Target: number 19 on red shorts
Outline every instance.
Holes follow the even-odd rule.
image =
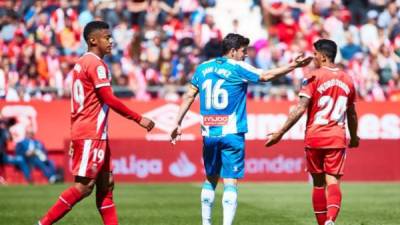
[[[73,147],[72,162],[72,172],[74,176],[79,176],[83,177],[96,178],[98,173],[101,171],[109,172],[111,168],[110,163],[110,152],[107,140],[92,140],[89,139],[85,140],[72,140]]]

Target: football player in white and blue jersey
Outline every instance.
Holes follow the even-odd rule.
[[[219,178],[223,178],[224,186],[223,201],[223,225],[232,225],[237,205],[237,180],[244,177],[245,134],[247,130],[246,97],[248,83],[266,82],[280,77],[298,67],[305,66],[311,61],[311,57],[298,56],[293,62],[286,66],[266,71],[254,67],[244,62],[249,39],[241,35],[229,33],[222,41],[222,52],[223,56],[204,62],[198,66],[192,78],[191,85],[181,105],[176,122],[176,126],[171,133],[171,141],[174,145],[176,140],[181,134],[180,125],[186,113],[195,99],[196,95],[200,94],[200,103],[201,125],[203,140],[203,155],[206,178],[201,191],[202,219],[202,225],[211,225],[211,213],[215,195],[215,191]]]

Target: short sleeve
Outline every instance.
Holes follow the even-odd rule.
[[[302,86],[300,91],[299,94],[300,97],[305,97],[311,99],[312,96],[315,90],[315,87],[316,77],[311,75],[305,77],[302,82]]]
[[[193,75],[191,80],[191,84],[199,89],[199,76],[200,72],[199,74],[199,69],[196,69],[194,74]]]
[[[108,77],[108,71],[107,67],[101,62],[102,61],[96,60],[88,66],[88,71],[87,71],[90,78],[93,81],[95,88],[98,88],[106,86],[110,86],[110,81]]]
[[[258,69],[247,63],[242,61],[238,62],[237,61],[236,68],[237,73],[244,81],[249,82],[255,83],[259,82],[260,77],[262,73],[262,69]]]

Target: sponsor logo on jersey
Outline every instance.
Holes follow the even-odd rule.
[[[177,177],[189,177],[195,174],[196,172],[196,167],[189,159],[185,153],[181,152],[177,160],[172,163],[171,164],[169,167],[169,172],[173,175]]]
[[[227,124],[229,120],[229,117],[226,115],[208,115],[203,117],[203,124],[207,126],[223,126]]]

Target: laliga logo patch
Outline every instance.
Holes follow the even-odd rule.
[[[97,69],[97,74],[99,79],[105,79],[107,78],[106,71],[104,66],[98,66]]]

